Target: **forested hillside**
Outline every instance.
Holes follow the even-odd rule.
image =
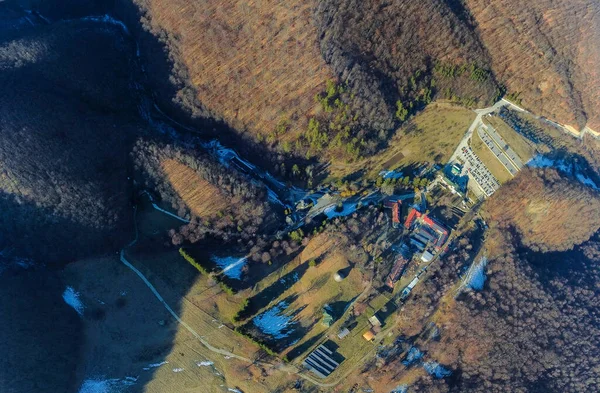
[[[210,236],[224,240],[241,239],[248,240],[254,238],[265,225],[276,223],[276,213],[267,200],[267,193],[265,188],[254,183],[232,168],[226,168],[204,153],[199,153],[200,148],[183,147],[182,145],[140,140],[133,146],[132,157],[146,187],[158,193],[163,201],[169,204],[179,216],[191,222],[171,232],[172,242],[177,245],[185,241],[193,243]]]
[[[587,123],[594,129],[600,128],[600,18],[600,4],[594,0],[541,0],[530,2],[510,0],[464,0],[476,23],[478,31],[491,57],[493,69],[500,81],[514,94],[520,93],[523,105],[537,113],[580,128]]]
[[[138,23],[162,43],[172,64],[171,79],[176,88],[172,100],[194,118],[209,117],[224,121],[239,132],[249,132],[255,137],[259,135],[266,136],[274,131],[279,121],[289,121],[292,130],[297,131],[306,127],[308,117],[318,106],[313,97],[323,89],[326,80],[334,77],[319,53],[316,28],[312,22],[313,3],[301,1],[275,1],[253,2],[230,0],[216,2],[204,0],[191,1],[133,0],[142,18],[131,22]],[[144,54],[151,68],[160,60],[154,52]],[[129,10],[130,1],[121,1],[123,8]],[[169,75],[151,75],[156,79]]]
[[[118,28],[75,22],[64,22],[48,26],[30,27],[18,32],[4,34],[0,43],[0,156],[0,243],[4,258],[15,255],[37,259],[42,263],[65,262],[82,254],[108,249],[122,242],[121,230],[129,230],[130,214],[127,174],[127,155],[135,134],[139,132],[136,106],[128,87],[130,81],[129,60],[133,49],[130,42],[124,41]]]
[[[397,126],[437,97],[450,99],[468,106],[478,106],[490,103],[498,93],[488,56],[469,22],[440,0],[418,3],[403,1],[381,6],[371,2],[337,1],[311,1],[302,3],[275,1],[248,3],[239,1],[215,2],[198,1],[174,3],[161,0],[134,1],[141,16],[139,24],[163,45],[171,64],[172,102],[194,118],[209,117],[222,120],[250,142],[262,144],[267,150],[287,155],[313,157],[323,161],[333,157],[350,159],[373,154],[384,144]],[[150,67],[159,60],[154,57],[149,59]],[[439,30],[436,35],[430,34],[433,25]],[[159,80],[159,73],[150,77]]]
[[[542,251],[565,251],[589,239],[600,227],[600,197],[597,193],[574,181],[567,180],[554,169],[527,169],[497,192],[489,202],[486,211],[490,221],[496,224],[503,230],[514,231],[525,246]]]
[[[134,0],[117,2],[129,23],[142,27],[142,45],[151,69],[170,72],[170,83],[162,72],[152,72],[155,83],[166,91],[169,83],[172,89],[163,99],[195,118],[221,119],[248,143],[257,144],[274,153],[270,158],[293,155],[326,160],[333,158],[350,160],[377,152],[402,122],[434,99],[448,99],[469,107],[484,106],[506,92],[511,98],[537,113],[580,128],[587,125],[599,127],[597,102],[600,89],[597,68],[600,37],[597,29],[600,7],[590,0],[564,1],[551,4],[544,0],[531,6],[511,0],[479,1],[428,0],[419,2],[400,0],[384,2],[345,0],[314,0],[306,2],[284,2],[276,0],[252,3],[231,0],[223,2],[194,1]],[[336,95],[328,105],[321,105],[327,79],[346,88],[346,94]],[[166,51],[167,68],[151,67],[161,62],[160,47]],[[149,44],[150,36],[160,44]]]
[[[314,14],[319,27],[320,46],[323,56],[339,78],[350,86],[355,95],[352,105],[359,114],[363,125],[375,130],[388,130],[394,127],[394,123],[426,105],[435,97],[445,98],[458,101],[467,106],[484,106],[490,103],[497,93],[487,53],[469,22],[459,11],[451,8],[448,3],[440,0],[387,2],[348,0],[325,0],[320,2]]]
[[[528,251],[517,251],[511,244],[515,240],[497,233],[501,238],[502,255],[497,255],[488,264],[488,282],[481,292],[468,291],[457,299],[452,308],[446,310],[443,324],[439,325],[441,338],[429,347],[431,357],[443,360],[444,365],[453,369],[454,376],[448,380],[437,380],[429,377],[422,379],[413,389],[431,393],[451,392],[455,393],[548,392],[576,393],[598,391],[600,383],[596,375],[600,362],[596,353],[600,342],[600,312],[596,297],[600,278],[598,271],[599,242],[597,238],[570,252],[539,253]]]

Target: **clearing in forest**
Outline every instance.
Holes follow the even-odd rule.
[[[222,193],[219,189],[201,177],[191,168],[174,159],[166,159],[162,161],[161,166],[165,173],[168,180],[180,197],[194,214],[200,217],[212,217],[229,206],[229,198]]]

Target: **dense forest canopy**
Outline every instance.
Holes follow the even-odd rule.
[[[161,199],[171,205],[180,217],[187,219],[190,223],[181,227],[178,232],[171,233],[173,243],[179,245],[185,240],[194,243],[209,235],[227,240],[232,237],[236,238],[240,236],[247,240],[257,235],[258,231],[266,225],[273,224],[277,218],[277,214],[268,201],[266,188],[255,183],[231,167],[227,168],[202,151],[200,146],[162,143],[140,139],[135,145],[131,155],[142,176],[145,187],[158,193]]]
[[[463,1],[476,23],[477,29],[490,55],[492,67],[498,78],[512,93],[520,93],[523,105],[538,114],[578,128],[588,125],[595,130],[600,129],[600,72],[597,66],[600,62],[600,4],[593,0],[572,0],[564,1],[540,0],[532,2],[523,2],[511,0],[466,0]]]
[[[487,204],[486,212],[490,221],[498,225],[503,230],[515,230],[524,245],[535,250],[548,251],[562,251],[567,250],[589,239],[600,227],[600,196],[595,192],[573,180],[568,180],[553,169],[527,169],[499,190]]]
[[[127,177],[127,155],[134,137],[141,129],[134,100],[130,92],[129,57],[133,48],[130,42],[124,40],[118,27],[93,26],[75,21],[28,28],[20,35],[7,32],[0,43],[0,155],[0,203],[2,212],[0,230],[0,249],[4,249],[4,256],[18,255],[34,259],[44,263],[65,262],[83,254],[117,247],[122,240],[121,231],[128,233],[131,216]]]

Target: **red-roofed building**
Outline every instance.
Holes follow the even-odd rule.
[[[417,210],[414,208],[412,208],[409,213],[405,221],[404,225],[406,229],[409,229],[417,218],[421,217],[422,214]]]
[[[436,242],[435,240],[434,246],[438,251],[446,241],[448,237],[448,230],[440,224],[433,219],[425,215],[423,217],[423,223],[433,230],[438,236]]]
[[[393,227],[396,228],[400,225],[400,208],[402,204],[402,202],[400,201],[396,201],[392,206],[392,215]]]
[[[393,290],[395,284],[400,277],[403,270],[409,261],[401,255],[397,259],[393,267],[386,280],[386,284],[389,288]]]

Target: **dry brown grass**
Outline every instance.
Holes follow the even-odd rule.
[[[444,102],[434,102],[412,119],[410,123],[404,126],[397,131],[390,141],[387,148],[371,158],[355,163],[333,163],[330,167],[332,177],[341,177],[362,169],[366,169],[369,176],[375,176],[382,170],[394,169],[425,162],[445,163],[449,158],[477,115],[471,110]]]
[[[174,159],[166,159],[161,162],[161,166],[168,180],[181,199],[185,202],[186,206],[196,215],[200,217],[212,217],[228,207],[229,198],[225,195],[216,187],[207,181],[203,179],[191,168]]]
[[[322,90],[326,80],[333,78],[319,51],[317,32],[312,22],[314,2],[295,0],[288,1],[274,0],[251,2],[236,0],[215,1],[203,0],[150,0],[144,2],[137,0],[141,7],[150,11],[152,27],[164,29],[177,38],[175,47],[170,50],[188,68],[190,80],[197,91],[197,98],[213,115],[220,117],[237,129],[266,134],[274,130],[277,123],[283,118],[290,119],[292,128],[297,130],[306,123],[306,118],[316,107],[314,95]]]

